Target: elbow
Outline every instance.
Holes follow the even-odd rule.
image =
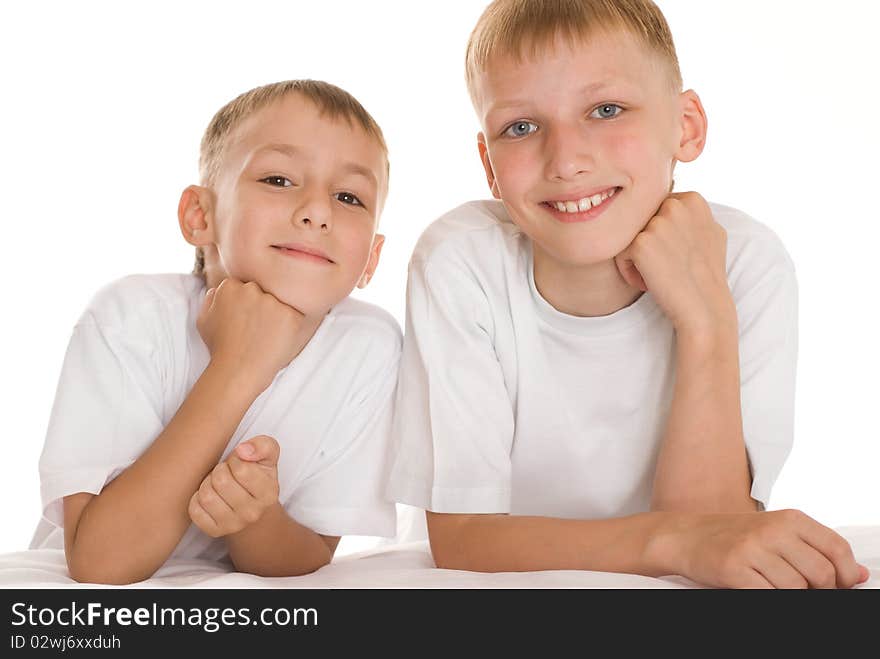
[[[476,572],[496,572],[500,570],[487,563],[483,563],[474,559],[465,551],[463,547],[455,546],[451,546],[447,543],[441,541],[436,543],[432,537],[431,542],[431,550],[435,566],[440,569],[457,570]]]
[[[291,564],[263,563],[245,560],[229,555],[236,572],[254,575],[258,577],[271,578],[295,577],[304,576],[315,572],[330,563],[333,555],[328,551],[326,556],[322,556],[311,561],[302,561]]]
[[[435,566],[440,569],[445,569],[456,570],[465,569],[462,565],[457,555],[447,547],[445,543],[431,535],[430,538],[430,546],[433,559]]]
[[[288,568],[279,568],[272,566],[263,567],[261,566],[244,566],[234,565],[237,572],[244,573],[263,578],[275,578],[296,577],[305,576],[315,572],[329,563],[320,563],[311,565],[299,566],[295,566]]]
[[[81,557],[75,554],[67,553],[66,556],[69,576],[76,582],[84,584],[117,585],[130,585],[151,577],[150,573],[143,574],[128,570],[118,566],[108,565],[107,561]]]
[[[488,572],[494,571],[488,566],[480,563],[469,549],[472,545],[468,540],[467,530],[462,520],[450,520],[453,524],[445,525],[435,522],[429,525],[429,540],[431,551],[435,566],[440,569]]]
[[[68,571],[71,578],[75,581],[82,584],[115,585],[130,585],[142,580],[136,577],[115,574],[98,569],[93,569],[85,568],[68,564]]]

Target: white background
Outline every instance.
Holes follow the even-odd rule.
[[[304,77],[330,80],[355,94],[385,129],[392,161],[391,192],[380,227],[388,237],[378,275],[360,297],[386,307],[402,322],[407,258],[421,230],[444,210],[487,193],[475,147],[476,122],[463,85],[463,53],[468,34],[486,3],[482,0],[442,2],[284,1],[264,3],[192,2],[160,3],[4,3],[0,12],[0,191],[2,318],[0,328],[2,424],[0,472],[0,553],[26,548],[40,513],[38,462],[59,371],[72,326],[96,289],[128,273],[189,271],[193,252],[177,232],[176,207],[181,188],[196,181],[200,135],[215,111],[238,93],[267,82]],[[798,507],[829,525],[880,524],[880,434],[876,420],[880,327],[875,313],[878,229],[878,67],[880,53],[874,28],[880,18],[880,4],[867,0],[839,0],[834,3],[802,0],[660,0],[677,42],[685,84],[699,92],[709,115],[709,141],[702,158],[677,170],[677,190],[696,189],[709,199],[739,207],[779,233],[798,267],[801,307],[795,447],[772,495],[771,508]]]

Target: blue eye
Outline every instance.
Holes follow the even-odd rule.
[[[334,195],[338,200],[346,204],[357,206],[364,206],[358,197],[351,193],[347,192],[341,192]]]
[[[505,129],[503,135],[510,137],[522,137],[535,132],[538,128],[534,123],[526,121],[516,121]]]
[[[599,106],[590,114],[590,117],[601,119],[610,119],[620,114],[624,109],[614,103],[607,103]]]
[[[269,176],[259,180],[263,182],[274,187],[292,187],[293,183],[285,177],[281,176]]]

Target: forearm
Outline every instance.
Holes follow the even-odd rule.
[[[742,430],[737,330],[735,322],[711,332],[697,334],[677,333],[676,376],[673,399],[656,468],[651,509],[699,512],[740,512],[755,511],[756,503],[750,496],[751,481]]]
[[[303,575],[314,571],[330,562],[333,556],[333,552],[321,535],[298,523],[287,514],[282,505],[278,503],[268,509],[259,520],[236,533],[225,536],[232,561],[238,571],[267,577]]]
[[[204,477],[217,463],[242,417],[259,392],[232,377],[226,369],[209,366],[199,379],[171,421],[144,454],[86,504],[74,528],[65,529],[68,564],[72,575],[79,581],[127,583],[148,578],[160,567],[172,552],[190,524],[187,510],[189,501]]]
[[[677,573],[676,552],[668,542],[658,543],[656,539],[671,536],[664,531],[675,526],[680,516],[674,513],[644,513],[621,518],[594,520],[573,520],[532,516],[490,515],[444,515],[427,512],[432,552],[437,566],[443,568],[487,572],[527,571],[571,569],[629,573],[656,576]]]

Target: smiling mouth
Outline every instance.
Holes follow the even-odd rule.
[[[578,199],[549,201],[541,202],[546,206],[561,213],[572,214],[584,213],[598,207],[602,206],[607,200],[615,195],[621,189],[618,187],[613,187],[592,195],[583,197]]]
[[[323,264],[334,264],[334,261],[318,250],[301,245],[284,244],[282,245],[272,245],[272,248],[284,255],[306,261]]]

